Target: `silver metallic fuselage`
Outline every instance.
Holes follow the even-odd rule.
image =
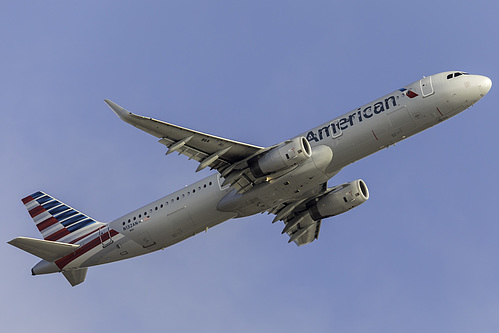
[[[312,159],[276,179],[271,178],[241,195],[229,186],[222,187],[223,178],[217,173],[117,219],[111,222],[105,231],[114,230],[119,233],[108,241],[71,262],[63,269],[76,269],[125,259],[165,248],[232,218],[247,216],[262,212],[290,199],[299,200],[315,194],[320,187],[347,165],[437,124],[467,109],[485,95],[491,89],[491,81],[487,77],[476,75],[464,75],[448,78],[453,72],[446,72],[424,78],[299,135],[307,138],[313,150]],[[43,261],[33,269],[36,274],[59,271],[58,267]],[[324,146],[329,147],[333,154],[332,158],[320,158],[328,154]]]

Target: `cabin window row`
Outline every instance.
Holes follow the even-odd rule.
[[[159,210],[170,204],[168,203],[175,203],[173,202],[178,201],[182,198],[185,198],[186,196],[190,196],[191,192],[191,191],[186,192],[188,193],[183,193],[182,195],[167,201],[159,206]],[[210,181],[208,184],[204,184],[202,187],[198,186],[197,190],[199,191],[203,188],[207,188],[207,186],[210,186],[214,184]],[[130,223],[137,220],[137,216],[133,216],[135,217],[128,219],[128,223]],[[143,216],[148,218],[148,216],[147,212],[144,212]],[[196,193],[196,188],[192,189],[192,194]],[[138,219],[142,218],[142,214],[138,214]],[[157,206],[153,209],[156,211],[158,210],[158,206]],[[123,221],[122,223],[124,226],[127,222]],[[152,212],[152,209],[150,209],[150,212]]]

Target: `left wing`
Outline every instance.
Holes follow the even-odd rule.
[[[322,220],[315,221],[308,215],[301,220],[298,224],[286,231],[290,238],[289,237],[288,243],[295,242],[299,246],[305,245],[319,238],[318,237]],[[289,222],[286,226],[290,225]]]
[[[339,185],[331,188],[327,188],[327,183],[324,183],[319,191],[312,195],[297,201],[286,202],[279,205],[268,210],[269,214],[275,214],[274,223],[280,220],[284,222],[284,229],[282,230],[282,234],[286,234],[290,237],[288,243],[294,242],[299,246],[307,244],[317,239],[319,234],[322,220],[313,220],[309,212],[309,208],[316,202],[330,193],[341,190],[347,186],[347,184]]]
[[[314,201],[325,193],[323,188],[319,193],[301,200],[288,202],[279,205],[267,211],[271,214],[276,215],[272,223],[282,220],[284,224],[284,227],[281,233],[289,236],[288,243],[295,242],[298,247],[312,242],[317,239],[319,234],[322,220],[313,220],[308,211],[309,203]]]
[[[273,212],[277,213],[273,223],[279,220],[283,221],[285,226],[281,233],[289,236],[288,243],[295,242],[298,247],[312,242],[318,237],[322,220],[313,220],[306,208],[307,206],[306,202],[314,201],[314,197],[312,197],[302,201],[289,203],[280,209],[281,205],[273,209],[269,213]]]
[[[171,124],[148,117],[141,116],[130,112],[109,100],[105,100],[108,106],[124,121],[148,133],[160,138],[159,142],[169,148],[166,154],[177,152],[197,161],[200,163],[196,171],[199,171],[207,167],[215,169],[226,176],[232,171],[239,168],[238,163],[244,164],[243,162],[267,149],[252,145],[234,141],[203,133]],[[247,165],[244,165],[240,167],[242,169]]]

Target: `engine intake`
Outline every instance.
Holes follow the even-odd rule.
[[[257,178],[301,164],[312,156],[312,150],[308,141],[305,137],[297,137],[290,141],[286,142],[280,146],[274,148],[263,155],[251,159],[248,163],[253,176]]]
[[[311,207],[309,209],[309,213],[313,220],[317,220],[341,214],[354,208],[365,202],[369,199],[369,192],[367,186],[364,181],[359,179],[349,183],[344,184],[334,191],[328,194]]]

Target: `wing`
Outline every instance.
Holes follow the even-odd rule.
[[[308,211],[309,203],[314,201],[316,198],[321,197],[324,192],[322,189],[321,193],[307,197],[301,200],[283,203],[269,210],[269,214],[276,214],[273,223],[282,220],[285,226],[281,233],[289,236],[288,243],[294,242],[299,246],[300,246],[310,243],[318,238],[321,224],[321,220],[316,221],[312,219]]]
[[[200,163],[196,171],[199,171],[207,167],[214,169],[225,175],[236,168],[238,163],[244,164],[243,162],[251,157],[263,152],[264,148],[230,140],[207,134],[160,121],[155,119],[134,114],[109,100],[105,100],[108,106],[124,121],[160,139],[159,142],[169,148],[166,154],[177,152],[197,161]]]
[[[299,246],[301,246],[312,242],[317,239],[320,231],[322,220],[313,220],[309,213],[309,208],[323,197],[332,192],[344,188],[345,184],[339,185],[331,188],[327,188],[327,183],[324,183],[319,191],[300,200],[283,203],[269,210],[269,214],[275,214],[274,223],[280,220],[284,221],[284,229],[282,230],[282,234],[286,234],[290,237],[288,243],[294,242]]]
[[[286,232],[290,237],[287,243],[295,242],[299,246],[311,243],[313,241],[318,238],[319,233],[322,220],[316,221],[312,220],[311,215],[306,215],[295,227],[291,228]],[[287,227],[290,224],[286,224]]]

